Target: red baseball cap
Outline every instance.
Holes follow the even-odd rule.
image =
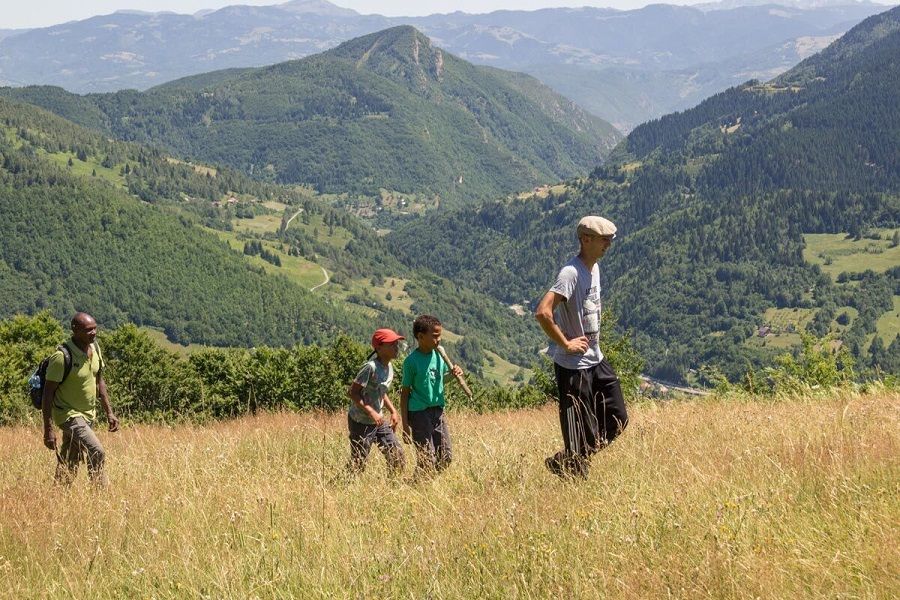
[[[383,328],[375,331],[372,337],[372,346],[375,347],[382,344],[389,344],[399,340],[405,340],[405,337],[400,335],[388,328]]]

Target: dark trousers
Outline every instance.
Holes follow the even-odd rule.
[[[579,464],[577,468],[586,471],[587,465],[586,459],[613,441],[626,427],[628,420],[626,408],[619,380],[611,366],[605,358],[598,365],[584,369],[574,370],[555,365],[555,373],[559,396],[559,414],[564,446],[564,456],[558,456],[559,460],[573,459]]]
[[[378,445],[386,459],[389,473],[393,475],[402,471],[404,464],[404,455],[402,446],[391,427],[385,422],[381,426],[360,423],[348,416],[348,425],[351,453],[348,469],[354,472],[362,472],[365,468],[366,461],[373,442]]]
[[[408,422],[412,432],[412,438],[417,452],[417,471],[431,473],[443,470],[452,462],[452,450],[448,425],[444,414],[443,407],[437,406],[418,411],[408,411]]]

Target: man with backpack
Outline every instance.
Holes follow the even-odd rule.
[[[119,424],[111,408],[103,375],[104,362],[99,347],[96,343],[97,325],[95,319],[86,313],[78,312],[71,321],[72,335],[71,340],[57,350],[48,360],[42,397],[42,407],[44,431],[44,446],[57,452],[58,461],[56,475],[56,481],[66,484],[72,483],[81,460],[86,459],[90,478],[93,483],[103,488],[109,483],[104,469],[105,453],[91,426],[96,419],[96,402],[98,398],[107,418],[110,433],[117,431]],[[62,431],[62,446],[57,448],[57,437],[50,418]]]

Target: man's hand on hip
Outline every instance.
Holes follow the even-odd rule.
[[[584,354],[588,348],[588,340],[586,336],[581,336],[579,337],[567,340],[566,345],[566,352],[570,354]]]

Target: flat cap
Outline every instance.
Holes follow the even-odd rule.
[[[577,228],[577,235],[590,234],[615,238],[617,229],[616,225],[607,219],[599,216],[585,216],[579,222]]]

